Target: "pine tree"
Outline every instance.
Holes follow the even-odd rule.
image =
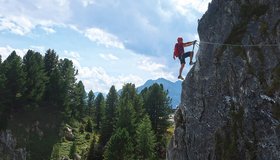
[[[0,57],[0,106],[3,102],[4,93],[5,87],[6,79],[3,69],[1,61],[1,54]]]
[[[114,126],[116,125],[116,110],[118,102],[118,95],[114,85],[111,87],[106,99],[106,105],[104,111],[104,116],[102,120],[102,124],[100,134],[100,138],[99,142],[104,146],[110,138],[114,130]]]
[[[139,124],[136,130],[136,151],[136,155],[137,159],[142,160],[150,160],[155,158],[155,153],[156,139],[153,131],[151,126],[151,122],[149,118],[150,117],[146,115],[143,119]]]
[[[79,118],[80,116],[80,118],[84,116],[85,112],[86,100],[86,94],[84,86],[81,80],[80,82],[79,80],[78,84],[75,85],[74,94],[74,103],[72,107],[72,112],[75,112],[71,114],[74,115],[72,116]]]
[[[50,77],[54,71],[58,66],[58,62],[59,62],[58,56],[54,50],[48,49],[46,52],[45,56],[44,57],[44,67],[48,77]]]
[[[45,91],[45,88],[47,79],[44,68],[43,58],[41,54],[37,52],[31,51],[33,50],[28,50],[28,52],[26,54],[23,58],[23,67],[24,71],[26,74],[26,79],[24,95],[26,101],[38,103],[42,98]]]
[[[63,107],[63,108],[66,118],[70,118],[72,113],[71,108],[72,110],[74,106],[75,108],[75,96],[74,91],[76,79],[77,71],[74,66],[72,61],[68,59],[62,59],[64,60],[60,60],[59,65],[60,78],[61,82],[59,88],[60,86],[59,99],[59,105],[60,103]]]
[[[85,131],[89,132],[93,132],[93,125],[91,119],[88,119],[85,129]]]
[[[143,95],[145,108],[150,118],[152,125],[152,127],[155,133],[157,141],[157,152],[156,157],[160,158],[164,158],[165,154],[161,151],[165,150],[166,146],[166,141],[164,140],[164,136],[166,132],[169,125],[168,119],[171,112],[170,98],[168,96],[168,92],[164,91],[163,86],[156,83],[155,83],[147,89],[142,91],[141,94]]]
[[[122,99],[126,104],[126,101],[130,101],[131,102],[134,109],[137,114],[135,116],[135,120],[137,124],[143,116],[144,111],[143,106],[143,101],[141,96],[137,94],[137,92],[134,84],[129,83],[125,85],[124,85],[122,89],[122,94],[121,92],[120,99]]]
[[[152,124],[152,126],[157,136],[160,137],[165,133],[169,125],[168,118],[169,120],[169,115],[171,112],[170,98],[168,97],[168,93],[164,90],[163,86],[156,83],[155,83],[146,90],[142,91],[141,94],[143,95],[144,99],[144,105],[147,112],[150,117]]]
[[[7,103],[11,106],[18,106],[21,104],[20,101],[21,99],[22,101],[22,97],[25,85],[25,74],[22,67],[22,61],[21,57],[17,55],[15,51],[13,51],[2,64],[1,67],[5,77],[6,77],[5,90],[4,97],[2,98],[6,99]]]
[[[76,152],[77,154],[77,146],[75,141],[74,141],[70,149],[69,156],[72,160],[73,159],[75,154]]]
[[[128,132],[131,137],[133,137],[135,136],[137,123],[139,123],[139,121],[137,121],[139,116],[139,113],[136,113],[135,108],[136,108],[135,105],[138,104],[134,102],[137,101],[137,96],[138,96],[134,85],[130,84],[127,84],[123,86],[119,101],[117,108],[117,117],[116,128],[125,128]]]
[[[95,137],[94,137],[91,143],[87,157],[87,160],[95,160],[96,159],[95,155],[97,154],[95,152],[96,148],[95,150],[96,141]]]
[[[61,75],[58,66],[58,61],[59,63],[58,57],[55,51],[48,49],[44,57],[44,66],[46,75],[48,79],[45,90],[44,99],[47,102],[52,106],[57,106],[61,107],[58,109],[62,109],[63,108],[61,103],[59,103],[61,98],[60,99],[61,85]]]
[[[98,143],[97,145],[96,141],[95,137],[94,137],[91,143],[87,157],[87,160],[100,160],[104,159],[102,157],[102,148]]]
[[[136,114],[131,102],[132,101],[126,101],[122,99],[121,98],[117,109],[117,119],[116,128],[124,128],[128,131],[129,135],[133,136],[135,135],[136,123]]]
[[[87,115],[92,116],[93,116],[92,113],[93,115],[94,102],[95,96],[92,90],[90,90],[88,94],[87,107]]]
[[[104,160],[119,160],[130,159],[134,159],[132,156],[133,149],[131,139],[128,132],[125,128],[118,128],[114,134],[112,136],[108,142],[105,148],[104,156]]]
[[[5,98],[5,90],[6,78],[3,71],[1,60],[1,54],[0,57],[0,130],[2,129],[6,129],[7,125],[7,120],[9,116],[10,113],[9,112],[10,109],[8,108],[10,107],[4,102],[8,100],[6,99]]]
[[[105,106],[105,102],[104,97],[102,93],[99,93],[96,98],[94,102],[95,110],[95,117],[94,117],[96,125],[96,130],[98,131],[100,130],[101,122],[103,114],[103,110]]]

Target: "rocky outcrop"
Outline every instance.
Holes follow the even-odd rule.
[[[199,22],[198,30],[201,42],[214,42],[230,44],[240,44],[245,46],[239,46],[218,45],[201,43],[197,57],[197,62],[188,74],[182,86],[181,103],[175,115],[175,130],[174,135],[168,147],[167,159],[173,160],[213,160],[242,159],[273,160],[280,159],[280,64],[280,4],[278,0],[213,0],[209,5],[208,10]],[[265,44],[278,44],[278,46],[265,46]],[[258,46],[246,46],[248,44],[258,44]]]
[[[26,160],[27,154],[26,149],[24,148],[17,148],[17,142],[15,138],[13,136],[11,130],[0,131],[0,159],[3,160]]]
[[[64,129],[64,135],[66,139],[66,140],[70,141],[74,141],[75,137],[75,136],[72,131],[71,127],[66,126]]]

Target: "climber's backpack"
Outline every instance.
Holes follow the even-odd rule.
[[[174,49],[174,53],[175,57],[179,57],[180,55],[178,47],[178,43],[176,43]]]
[[[177,43],[176,42],[174,49],[174,55],[175,57],[179,57],[180,56],[179,47],[178,48],[179,44]],[[193,45],[192,53],[193,51],[194,53],[194,49],[197,42],[197,40],[193,40],[195,41],[189,42],[187,43],[192,43]],[[183,50],[182,50],[183,52],[185,51]]]

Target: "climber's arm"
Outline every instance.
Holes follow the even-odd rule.
[[[183,44],[184,47],[191,46],[193,44],[192,40],[191,42],[187,42]]]

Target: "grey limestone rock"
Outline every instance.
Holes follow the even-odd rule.
[[[179,108],[176,112],[175,117],[175,131],[172,139],[168,147],[167,155],[167,159],[174,160],[220,160],[235,159],[246,160],[252,159],[261,160],[275,160],[280,159],[280,41],[280,0],[213,0],[209,5],[208,10],[203,16],[199,22],[198,31],[201,42],[214,42],[224,44],[237,44],[242,46],[217,45],[201,43],[197,57],[197,62],[190,71],[182,85],[181,102]],[[267,44],[278,44],[278,46],[264,46]],[[257,45],[255,46],[245,46],[247,45]]]

